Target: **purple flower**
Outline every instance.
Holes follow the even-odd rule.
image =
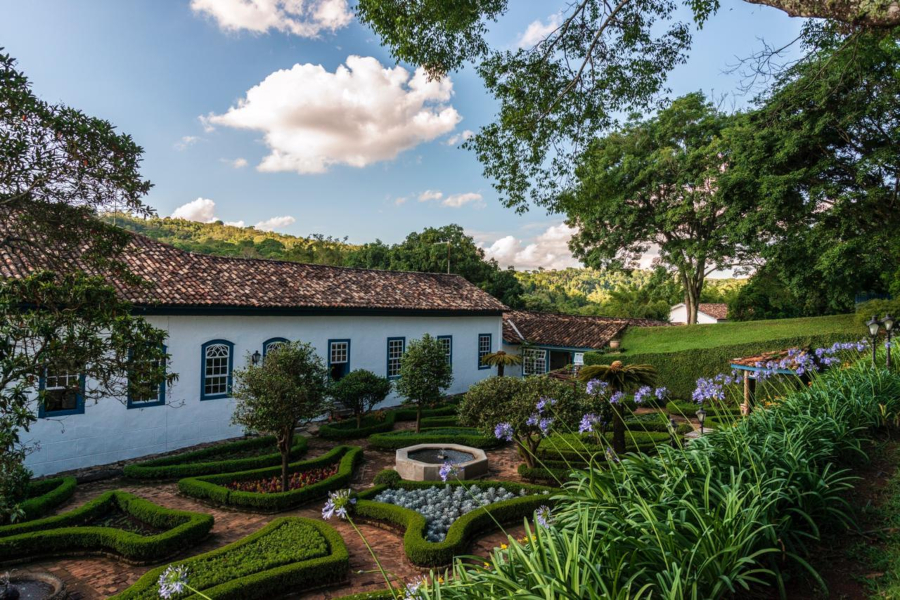
[[[348,518],[348,510],[352,505],[356,503],[356,498],[350,498],[351,489],[343,489],[330,493],[322,512],[323,519],[328,520],[336,515],[342,519]]]
[[[419,578],[405,585],[405,593],[402,600],[419,600],[423,598],[423,594],[425,583],[424,578]]]
[[[654,394],[658,400],[663,400],[668,396],[668,392],[667,388],[663,387],[655,389]]]
[[[450,461],[445,461],[442,465],[439,471],[439,474],[442,480],[442,481],[446,482],[449,476],[457,476],[458,470]]]
[[[540,415],[537,413],[533,413],[526,421],[526,425],[531,426],[537,426],[540,419]]]
[[[161,598],[168,599],[183,592],[187,584],[188,578],[188,568],[184,565],[169,565],[161,575],[158,581],[159,589],[159,595]]]
[[[624,395],[625,396],[623,392],[617,391],[610,397],[609,402],[612,404],[617,404],[624,399]]]
[[[579,433],[588,433],[594,431],[596,426],[600,425],[602,421],[597,415],[592,413],[588,413],[583,416],[580,422],[579,429]]]
[[[554,419],[550,418],[543,418],[539,420],[538,426],[544,436],[548,435]]]
[[[507,422],[504,422],[497,425],[494,430],[494,434],[496,438],[509,442],[513,440],[514,431],[511,425]]]
[[[723,384],[706,378],[699,378],[697,381],[697,386],[692,395],[693,401],[701,405],[704,401],[711,400],[724,400],[724,395]]]
[[[640,404],[643,402],[646,397],[651,395],[653,391],[651,387],[647,386],[643,386],[637,390],[634,395],[634,399],[635,403]]]
[[[535,512],[536,521],[539,525],[543,527],[548,528],[552,522],[553,517],[552,516],[551,509],[545,505],[541,505]]]
[[[595,379],[588,381],[586,389],[588,393],[594,395],[599,395],[605,393],[609,385],[607,382]]]

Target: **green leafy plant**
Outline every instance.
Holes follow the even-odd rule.
[[[613,416],[613,450],[618,454],[626,452],[625,431],[624,392],[646,385],[651,385],[655,382],[657,373],[653,365],[626,365],[619,361],[614,361],[608,365],[591,365],[583,367],[577,376],[581,381],[590,382],[598,381],[607,384],[611,393],[605,394],[598,389],[596,393],[589,393],[589,397],[596,398],[600,403],[609,405]]]
[[[22,521],[29,521],[44,516],[73,496],[77,485],[76,477],[66,476],[29,482],[25,494],[25,499],[20,503],[19,508],[23,514]]]
[[[324,439],[331,440],[346,440],[364,438],[373,434],[392,430],[396,420],[396,414],[393,410],[364,416],[359,424],[351,419],[321,424],[317,434]]]
[[[351,372],[332,384],[329,389],[330,396],[339,406],[351,412],[356,421],[356,425],[358,429],[362,427],[362,418],[383,401],[391,391],[392,385],[389,379],[379,376],[369,370],[359,369]]]
[[[482,360],[482,364],[489,366],[496,367],[498,377],[503,377],[506,367],[514,366],[523,364],[521,355],[509,354],[502,350],[485,355]]]
[[[400,369],[400,377],[396,383],[396,391],[408,401],[416,405],[416,433],[421,430],[422,405],[438,402],[453,380],[452,367],[447,360],[444,346],[435,337],[425,334],[421,339],[412,341],[401,358]]]

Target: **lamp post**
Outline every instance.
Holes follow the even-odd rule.
[[[251,356],[251,361],[254,366],[258,365],[259,364],[261,359],[261,355],[259,351],[257,349]]]
[[[876,362],[877,344],[877,338],[878,334],[881,324],[873,314],[872,319],[866,323],[866,325],[872,338],[872,356],[873,366]]]
[[[705,419],[707,415],[706,411],[701,407],[697,410],[696,415],[700,424],[700,432],[702,436],[704,433],[704,425]]]
[[[891,369],[891,348],[892,330],[896,320],[888,313],[883,317],[882,322],[886,332],[886,366]]]

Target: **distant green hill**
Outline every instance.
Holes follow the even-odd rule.
[[[220,221],[209,223],[200,223],[181,219],[165,218],[142,219],[118,213],[104,215],[103,219],[121,227],[185,250],[206,254],[285,260],[297,262],[332,265],[343,265],[346,257],[356,247],[336,238],[314,235],[307,238],[257,230],[252,227],[237,227],[225,225]]]

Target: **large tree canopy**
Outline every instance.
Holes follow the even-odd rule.
[[[728,167],[728,147],[724,137],[732,119],[718,111],[699,94],[691,94],[680,99],[651,119],[634,119],[621,130],[596,141],[582,157],[576,170],[577,186],[560,196],[559,204],[569,217],[569,224],[577,229],[571,244],[576,255],[593,267],[617,266],[634,267],[648,251],[657,250],[660,263],[676,273],[683,288],[690,323],[694,323],[705,279],[713,271],[726,269],[740,263],[746,254],[745,204],[740,197],[729,197],[720,190],[719,179]]]

